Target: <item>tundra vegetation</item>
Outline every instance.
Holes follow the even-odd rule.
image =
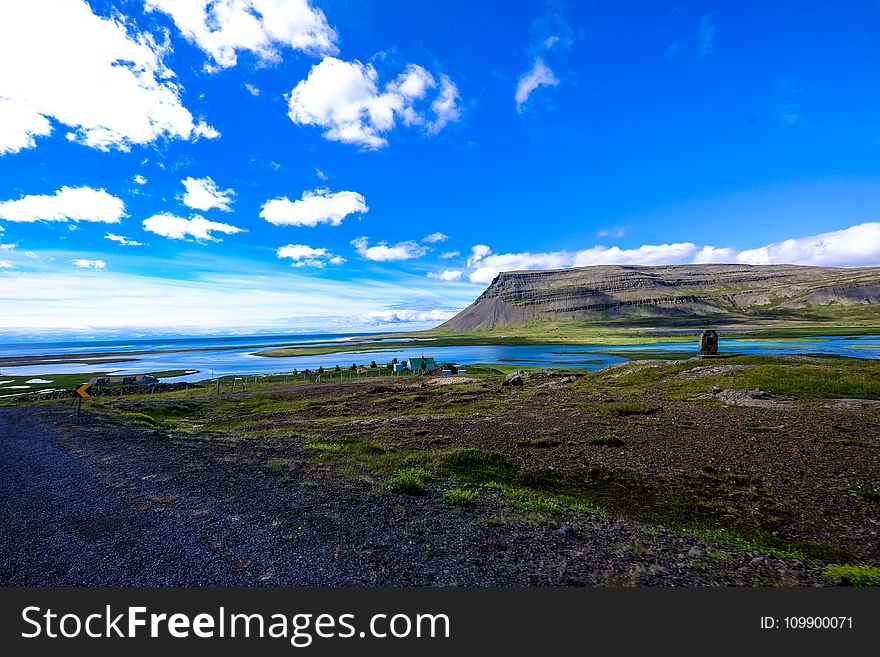
[[[438,385],[447,376],[352,377],[319,384],[305,378],[266,377],[234,393],[224,381],[219,396],[214,385],[160,393],[94,398],[85,405],[91,414],[161,436],[223,444],[237,467],[261,469],[277,477],[279,486],[305,485],[318,474],[328,496],[334,495],[333,481],[367,488],[379,500],[406,505],[408,498],[434,500],[451,521],[470,515],[487,525],[529,523],[555,530],[563,522],[583,527],[604,518],[638,523],[648,531],[674,532],[710,546],[706,568],[741,568],[742,559],[776,558],[814,567],[828,584],[875,585],[880,559],[878,490],[880,486],[880,361],[841,358],[738,356],[711,359],[639,360],[593,372],[518,368],[525,376],[524,386],[502,386],[510,366],[474,365],[458,383]],[[745,404],[730,402],[719,391],[761,391]],[[36,404],[62,404],[61,399]]]

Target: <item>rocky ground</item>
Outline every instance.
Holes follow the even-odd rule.
[[[577,377],[529,378],[523,386],[503,386],[496,380],[466,383],[460,393],[410,380],[312,386],[272,391],[270,408],[250,394],[213,401],[121,400],[124,413],[147,412],[163,404],[184,405],[206,425],[129,425],[108,409],[75,421],[70,406],[57,403],[0,408],[0,585],[478,585],[639,585],[686,586],[823,585],[826,562],[702,538],[638,517],[639,494],[647,505],[713,491],[720,520],[753,521],[784,538],[828,543],[848,551],[850,563],[880,564],[877,502],[868,494],[877,483],[880,418],[875,407],[836,406],[801,399],[776,408],[695,403],[641,395],[638,413],[609,415],[604,405],[620,402],[613,393],[585,388]],[[635,498],[618,507],[605,488],[591,489],[611,506],[596,514],[564,503],[546,514],[515,504],[496,489],[437,476],[427,481],[424,494],[406,495],[384,487],[385,472],[371,470],[372,461],[356,462],[311,452],[304,446],[316,441],[373,441],[398,454],[478,449],[504,459],[526,482],[530,473],[603,472],[622,498],[636,490]],[[442,493],[455,485],[480,491],[471,505],[452,506],[442,503]],[[619,444],[593,444],[611,430]],[[296,412],[278,410],[294,399]]]

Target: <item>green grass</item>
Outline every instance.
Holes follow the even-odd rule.
[[[552,438],[544,437],[538,437],[536,438],[525,438],[517,441],[517,445],[521,447],[546,448],[560,446],[560,441]]]
[[[605,511],[596,505],[584,502],[574,502],[569,505],[571,510],[577,513],[583,513],[593,515],[606,515]]]
[[[390,490],[409,495],[418,495],[424,493],[425,483],[432,478],[432,474],[421,468],[408,468],[398,470],[384,482]]]
[[[857,496],[869,502],[880,502],[880,489],[876,486],[872,486],[861,484],[851,487],[851,491]]]
[[[608,434],[592,439],[591,444],[599,446],[607,446],[618,447],[624,444],[622,440],[614,433],[608,433]]]
[[[341,452],[344,448],[344,444],[338,443],[317,441],[315,442],[307,443],[302,447],[306,450],[318,452],[335,453]]]
[[[824,571],[825,576],[832,582],[839,585],[862,587],[880,587],[880,568],[866,565],[836,565],[826,568]]]
[[[479,491],[475,489],[452,488],[444,492],[440,499],[440,502],[447,505],[467,505],[473,502],[479,495]]]
[[[601,370],[587,376],[582,385],[586,388],[593,387],[597,390],[611,388],[622,390],[633,396],[653,389],[669,399],[691,399],[696,395],[705,393],[714,386],[724,389],[761,389],[776,395],[799,397],[880,399],[880,360],[833,357],[822,358],[815,361],[792,361],[764,355],[736,355],[712,360],[712,365],[747,365],[747,368],[687,379],[680,375],[688,370],[706,365],[706,361],[676,362],[662,363],[655,367],[639,367],[637,363],[612,371]],[[601,404],[586,404],[581,408],[602,412]],[[614,413],[613,408],[607,412]]]

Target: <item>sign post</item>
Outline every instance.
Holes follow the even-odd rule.
[[[81,413],[82,402],[84,398],[90,398],[89,389],[93,386],[89,382],[76,388],[76,394],[78,395],[77,410],[77,417],[80,417]]]

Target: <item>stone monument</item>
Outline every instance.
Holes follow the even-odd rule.
[[[702,356],[713,356],[718,354],[718,336],[716,330],[705,330],[700,334],[699,345],[699,351]]]

